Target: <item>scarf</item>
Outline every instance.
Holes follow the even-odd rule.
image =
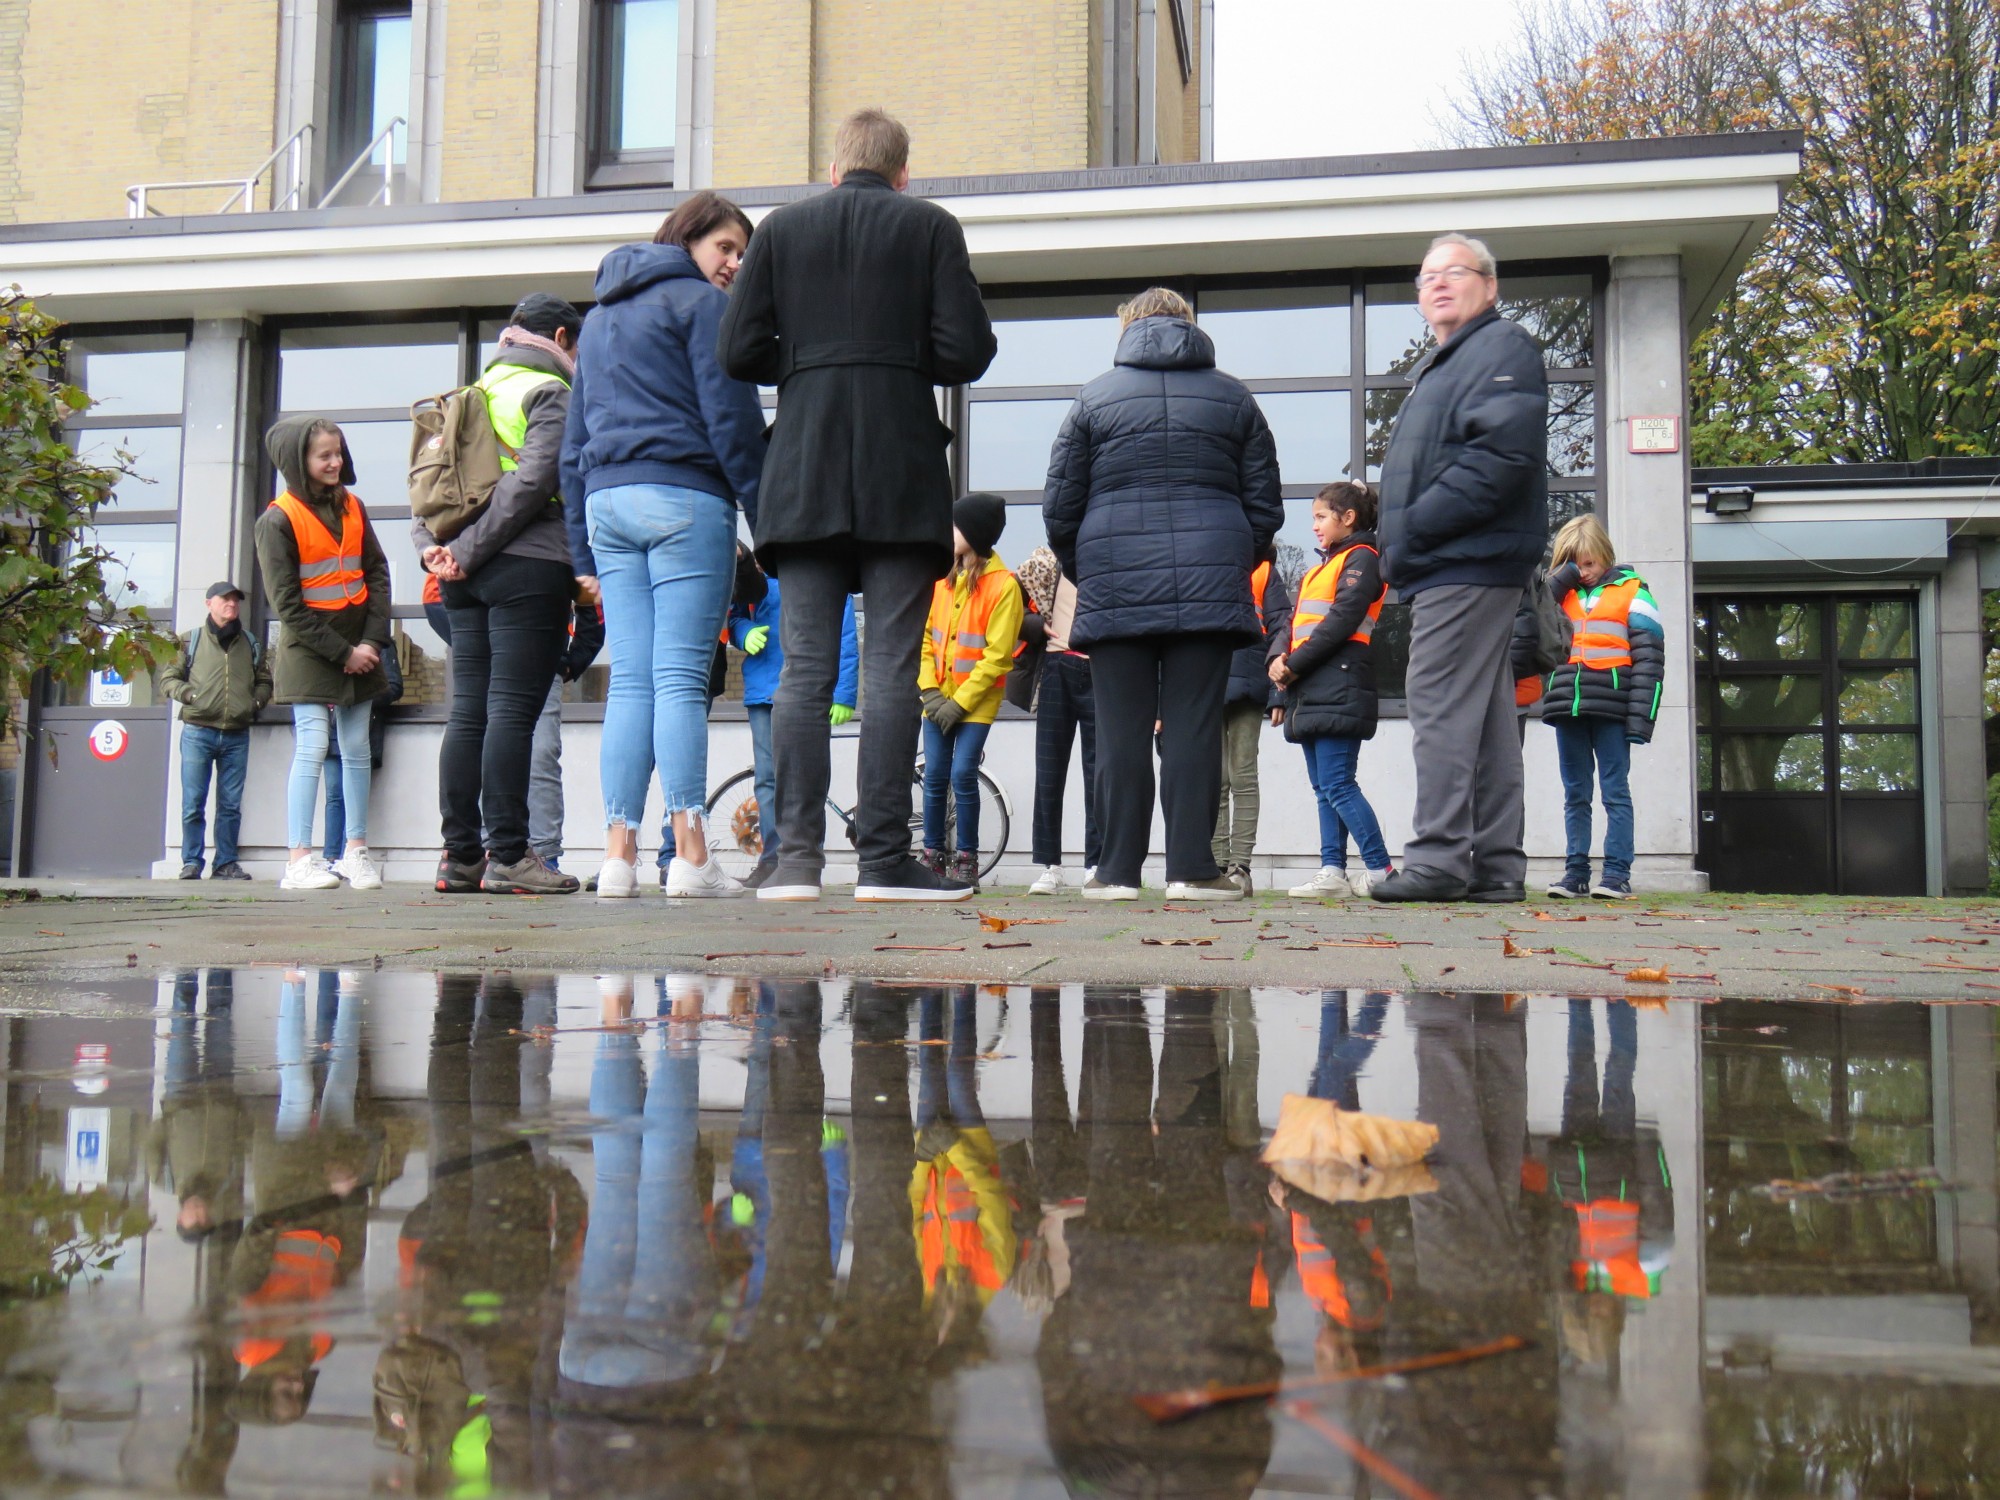
[[[218,626],[212,619],[207,623],[217,643],[226,650],[243,630],[240,618]]]
[[[1046,618],[1052,617],[1060,567],[1052,550],[1043,545],[1033,550],[1016,570],[1017,579],[1039,612]]]
[[[500,348],[504,349],[510,346],[530,347],[547,353],[553,357],[567,378],[573,381],[576,371],[575,361],[571,353],[561,348],[553,339],[536,334],[518,326],[510,325],[501,330],[498,342]]]

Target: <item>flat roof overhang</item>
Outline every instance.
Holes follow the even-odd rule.
[[[1685,268],[1690,326],[1705,319],[1771,222],[1799,162],[1796,132],[1735,135],[1254,163],[1222,163],[919,181],[913,189],[949,208],[964,224],[977,275],[988,285],[1155,278],[1172,275],[1286,273],[1414,264],[1435,234],[1452,228],[1485,237],[1501,263],[1678,254]],[[678,193],[648,192],[570,198],[0,227],[0,283],[17,282],[50,311],[74,323],[215,317],[379,312],[509,304],[530,287],[587,300],[598,261],[612,246],[649,238]],[[729,191],[755,218],[813,188]]]

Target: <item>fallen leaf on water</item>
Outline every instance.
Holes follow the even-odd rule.
[[[1626,972],[1625,979],[1631,982],[1650,983],[1667,983],[1670,977],[1668,969],[1664,966],[1636,968]]]
[[[1145,946],[1182,946],[1201,947],[1212,946],[1214,939],[1202,937],[1143,937],[1139,941]]]
[[[1282,1100],[1277,1126],[1261,1157],[1265,1163],[1296,1162],[1336,1162],[1351,1168],[1383,1169],[1418,1165],[1438,1142],[1439,1130],[1434,1124],[1397,1120],[1390,1117],[1340,1109],[1332,1100],[1287,1093]]]
[[[802,951],[781,952],[764,950],[706,953],[703,955],[704,961],[714,961],[725,959],[759,957],[803,957],[807,955]]]
[[[981,930],[998,934],[1003,933],[1014,924],[1012,920],[981,913],[977,915]]]

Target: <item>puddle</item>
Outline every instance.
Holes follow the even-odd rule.
[[[107,1489],[233,1495],[1137,1496],[1976,1495],[2000,1467],[1995,1012],[1985,1006],[1693,1003],[1331,991],[985,987],[632,976],[295,972],[195,971],[96,987],[92,1013],[0,1020],[0,1434],[12,1493]],[[1284,1186],[1257,1158],[1287,1092],[1439,1127],[1428,1171],[1332,1203]],[[1156,1427],[1135,1394],[1279,1380],[1298,1390]],[[1334,1377],[1486,1348],[1443,1368],[1334,1382]]]

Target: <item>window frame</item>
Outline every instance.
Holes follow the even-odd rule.
[[[586,191],[675,186],[677,145],[624,151],[611,146],[619,96],[613,12],[631,0],[595,0],[589,5],[585,101],[587,149],[584,187]],[[674,68],[676,84],[676,132],[678,136],[680,64],[688,0],[677,0]]]
[[[365,95],[358,65],[358,37],[363,30],[382,19],[402,18],[411,24],[413,43],[415,37],[414,0],[339,0],[335,14],[330,83],[327,158],[329,180],[348,169],[375,134],[372,95]],[[393,160],[397,142],[393,133],[388,143],[392,171],[408,171],[408,105],[403,140],[405,160]],[[362,105],[369,105],[365,121],[362,117]]]

